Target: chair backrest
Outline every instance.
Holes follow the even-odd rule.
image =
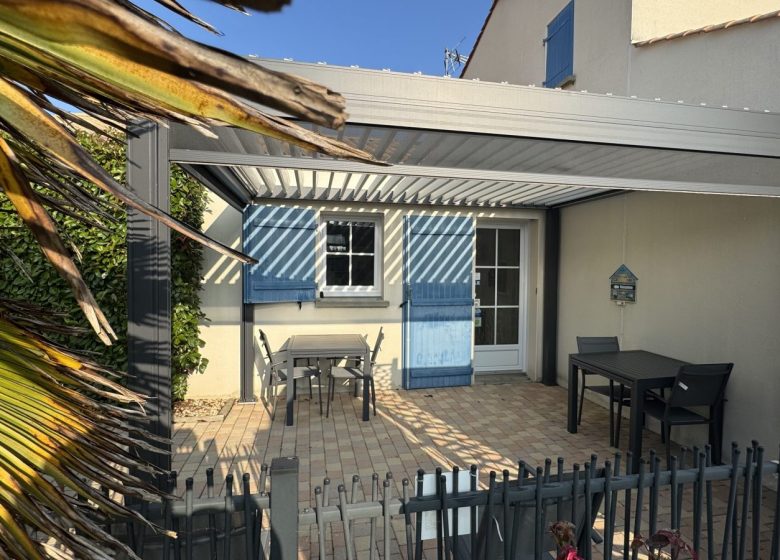
[[[578,336],[577,339],[578,353],[583,354],[595,353],[616,352],[620,351],[619,343],[617,337],[582,337]]]
[[[380,327],[375,344],[372,351],[371,358],[371,363],[376,363],[380,349],[384,338],[383,327]]]
[[[717,363],[713,364],[694,364],[682,366],[677,375],[668,402],[669,406],[679,407],[700,406],[713,406],[719,403],[724,395],[726,386],[733,367],[733,363]]]
[[[272,359],[273,354],[268,337],[262,329],[259,329],[259,333],[266,356],[268,363],[271,364],[273,363],[273,357]]]

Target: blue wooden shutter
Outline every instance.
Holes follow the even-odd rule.
[[[472,270],[473,223],[470,217],[420,216],[411,216],[409,226],[410,241],[409,270],[409,300],[418,305],[440,305],[445,302],[452,305],[473,305]]]
[[[289,208],[265,206],[250,206],[244,211],[243,224],[243,251],[259,261],[254,265],[245,265],[244,271],[245,293],[245,303],[300,301],[314,301],[316,293],[315,271],[316,233],[316,218],[314,210],[303,208]]]
[[[404,387],[409,388],[447,387],[470,384],[472,373],[471,355],[473,326],[472,321],[473,290],[472,277],[474,228],[472,218],[459,216],[407,216],[405,225],[404,266],[405,309],[404,314]]]
[[[567,78],[573,75],[573,59],[574,1],[572,0],[547,26],[546,49],[546,79],[544,83],[544,87],[553,88],[559,86]]]

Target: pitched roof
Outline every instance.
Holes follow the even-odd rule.
[[[671,40],[692,35],[725,29],[744,24],[751,23],[768,19],[780,17],[780,9],[772,12],[752,16],[740,19],[702,27],[653,38],[632,43],[637,47],[648,46],[658,42]]]

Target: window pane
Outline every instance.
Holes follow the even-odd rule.
[[[349,256],[345,255],[326,255],[326,282],[328,286],[345,286],[349,285]]]
[[[498,229],[498,266],[519,266],[520,254],[520,230],[512,229]]]
[[[327,238],[327,252],[348,252],[349,248],[350,229],[348,224],[344,222],[328,222],[326,234]]]
[[[477,322],[475,320],[475,332],[474,336],[475,340],[475,345],[494,345],[494,325],[495,309],[489,308],[481,308],[481,326],[477,326]]]
[[[374,242],[375,228],[373,223],[363,222],[354,222],[352,228],[352,252],[357,253],[374,253]]]
[[[495,246],[495,240],[496,230],[492,229],[477,228],[476,237],[476,264],[479,266],[494,266],[496,261]]]
[[[491,268],[477,268],[476,271],[480,276],[480,280],[479,285],[475,286],[476,298],[480,300],[480,305],[484,306],[495,305],[495,269]]]
[[[351,273],[353,286],[374,286],[374,256],[352,256],[352,268]]]
[[[498,284],[497,305],[519,305],[519,269],[497,269],[497,280]]]
[[[496,344],[518,344],[518,333],[519,313],[517,308],[497,308],[497,325]]]

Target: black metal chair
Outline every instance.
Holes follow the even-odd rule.
[[[360,381],[369,383],[374,414],[376,417],[376,396],[373,370],[384,338],[383,329],[384,328],[380,327],[374,347],[373,347],[370,359],[370,372],[368,376],[364,375],[361,362],[356,362],[352,365],[342,366],[331,366],[328,384],[328,391],[327,395],[328,401],[326,412],[326,417],[329,417],[331,402],[335,395],[335,386],[336,380],[350,380],[355,382],[355,390],[357,390],[357,382]]]
[[[616,390],[612,380],[606,385],[587,385],[587,376],[598,375],[582,369],[582,380],[579,399],[578,424],[581,424],[583,410],[585,390],[587,389],[607,397],[610,402],[610,418],[616,420],[615,429],[610,435],[610,444],[618,448],[623,405],[630,405],[631,393],[630,389],[620,384]],[[616,352],[620,351],[618,337],[581,337],[577,336],[578,353],[583,354],[595,353]],[[614,407],[617,402],[618,408],[616,417]]]
[[[275,416],[276,393],[275,390],[279,384],[286,384],[287,378],[287,358],[284,352],[273,352],[268,338],[264,331],[260,329],[259,334],[269,368],[270,373],[269,384],[270,394],[274,404],[272,416]],[[297,380],[306,378],[309,382],[309,390],[310,398],[313,398],[312,378],[316,378],[320,379],[321,371],[319,367],[310,365],[296,365],[293,369],[293,377],[295,397],[297,397]],[[318,385],[319,406],[321,415],[322,414],[321,381]]]
[[[719,421],[719,414],[724,401],[725,389],[733,367],[733,363],[682,365],[667,400],[654,392],[644,406],[645,414],[661,420],[661,436],[666,445],[667,465],[671,458],[671,426],[708,424],[710,428],[710,443],[713,449],[713,456],[719,458],[723,435],[720,431],[722,425]],[[687,407],[709,407],[709,416],[705,417],[692,411]]]

